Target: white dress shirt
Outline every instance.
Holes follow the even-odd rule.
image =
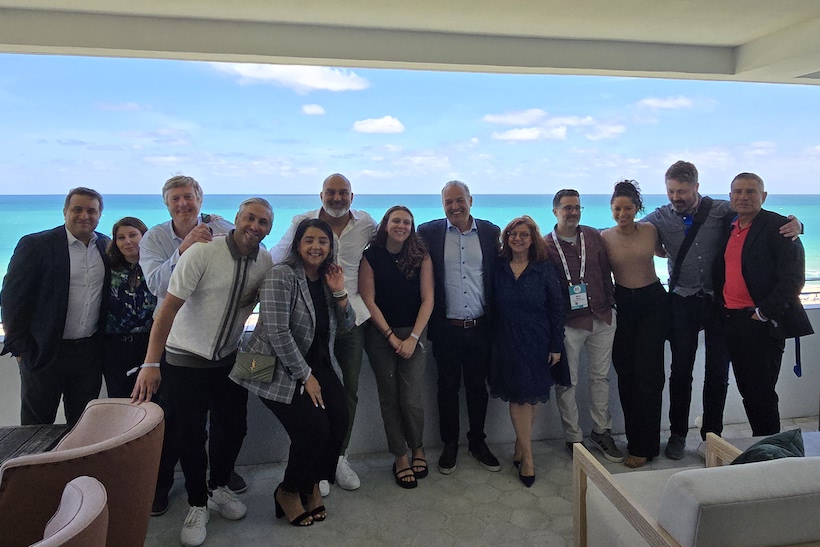
[[[97,331],[105,273],[105,265],[96,244],[97,237],[94,233],[87,246],[79,240],[66,228],[70,265],[70,277],[68,297],[68,307],[63,335],[63,339],[71,340],[91,337]]]
[[[140,243],[140,265],[150,292],[157,297],[157,304],[155,310],[159,310],[161,304],[166,294],[171,276],[180,256],[178,249],[184,239],[176,234],[173,229],[173,220],[152,227],[145,234]],[[226,235],[234,228],[233,224],[225,220],[214,220],[206,224],[212,229],[214,235]],[[197,218],[197,225],[201,224],[201,218]]]
[[[359,293],[358,286],[358,272],[363,252],[375,235],[378,223],[365,211],[350,209],[350,219],[340,235],[334,234],[334,243],[337,250],[336,262],[343,268],[345,284],[351,306],[355,312],[357,326],[362,324],[370,318],[370,314]],[[287,258],[297,226],[305,219],[318,219],[321,208],[294,216],[291,225],[279,242],[270,252],[275,264]]]

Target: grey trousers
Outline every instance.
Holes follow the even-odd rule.
[[[406,455],[407,448],[416,449],[422,447],[424,422],[424,403],[422,394],[426,364],[426,328],[422,335],[413,355],[406,360],[397,355],[392,347],[379,330],[368,321],[365,325],[365,349],[376,379],[382,417],[389,450],[395,456]],[[405,339],[410,333],[413,327],[393,327],[393,332],[400,338]]]

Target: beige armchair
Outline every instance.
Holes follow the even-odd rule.
[[[48,521],[57,509],[66,484],[74,478],[85,475],[98,479],[106,488],[108,495],[109,524],[106,544],[111,547],[142,547],[146,536],[159,463],[164,427],[162,410],[154,403],[132,405],[128,399],[98,399],[90,402],[76,425],[51,452],[9,459],[0,469],[0,547],[26,546],[41,540]]]
[[[710,432],[707,436],[707,467],[635,471],[612,475],[581,444],[576,444],[574,452],[575,526],[575,545],[580,546],[699,546],[767,546],[804,544],[820,540],[820,457],[790,458],[724,467],[740,454],[740,450]]]
[[[72,480],[66,485],[58,510],[47,524],[43,539],[30,547],[105,547],[108,525],[107,493],[102,483],[91,477],[83,476]]]

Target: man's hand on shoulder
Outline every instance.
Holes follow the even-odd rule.
[[[784,238],[789,238],[793,241],[797,239],[803,232],[803,226],[795,216],[791,215],[787,217],[790,221],[780,227],[779,232]]]
[[[205,224],[201,223],[194,228],[184,239],[178,249],[180,256],[192,245],[197,242],[202,242],[206,243],[211,241],[213,238],[210,228]]]

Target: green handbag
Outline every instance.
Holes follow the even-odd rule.
[[[237,355],[235,363],[231,371],[230,376],[237,378],[258,381],[265,383],[271,383],[273,379],[274,370],[279,359],[275,356],[240,351]]]

